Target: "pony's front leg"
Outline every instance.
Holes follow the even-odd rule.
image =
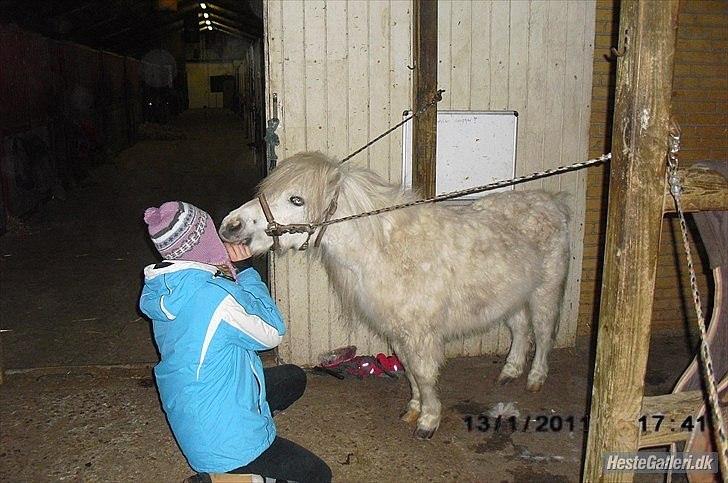
[[[416,349],[407,354],[406,358],[409,363],[409,369],[405,365],[406,371],[411,371],[419,389],[420,401],[420,413],[417,419],[417,427],[414,434],[417,439],[430,439],[439,426],[441,415],[441,405],[436,390],[436,385],[439,372],[439,367],[444,357],[444,349],[442,341],[434,339],[432,335],[428,335],[422,340]]]
[[[414,434],[417,439],[430,439],[433,435],[439,426],[441,417],[441,405],[436,391],[437,373],[437,367],[433,370],[428,369],[423,372],[422,378],[417,376],[421,395],[421,411]],[[424,372],[429,373],[424,376]]]
[[[398,356],[404,367],[406,376],[410,385],[411,391],[411,398],[406,407],[405,411],[400,415],[400,419],[408,423],[415,423],[419,418],[421,410],[420,390],[412,370],[410,370],[408,361],[406,357],[403,353],[397,352]]]

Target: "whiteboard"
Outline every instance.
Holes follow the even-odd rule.
[[[437,111],[436,194],[475,187],[515,176],[517,125],[518,113],[514,111]],[[412,119],[404,124],[403,143],[402,183],[405,188],[410,188],[412,181]],[[482,192],[458,198],[462,200],[481,198]],[[511,190],[515,187],[511,186],[489,192]],[[404,117],[411,115],[411,111],[405,111]]]

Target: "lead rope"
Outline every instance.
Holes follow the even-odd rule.
[[[718,457],[720,469],[724,478],[728,479],[728,443],[726,439],[726,428],[719,402],[716,379],[713,369],[712,359],[707,342],[707,333],[697,281],[687,234],[687,227],[681,201],[682,185],[677,173],[678,167],[678,159],[677,154],[680,148],[680,129],[674,124],[670,134],[668,160],[668,182],[678,215],[682,238],[685,251],[687,264],[690,275],[690,283],[698,323],[700,339],[700,360],[708,396],[708,401],[714,425],[714,434],[718,451]]]
[[[503,187],[514,185],[549,176],[576,170],[603,163],[611,160],[611,153],[607,153],[596,158],[581,162],[533,173],[510,179],[495,182],[462,190],[446,193],[436,196],[387,207],[331,220],[305,224],[281,225],[275,224],[266,232],[269,236],[273,233],[279,236],[288,233],[311,233],[318,228],[366,217],[372,216],[427,203],[432,203],[497,189]]]
[[[442,100],[442,94],[446,91],[442,89],[438,89],[429,102],[424,105],[418,110],[375,138],[371,140],[366,144],[353,152],[341,160],[339,164],[343,164],[355,156],[394,131],[410,120],[419,116]]]

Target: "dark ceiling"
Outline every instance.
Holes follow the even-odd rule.
[[[88,1],[70,0],[0,0],[0,23],[14,23],[26,29],[41,33],[52,38],[76,42],[96,48],[133,55],[158,44],[161,38],[184,32],[187,39],[193,39],[204,25],[204,20],[209,20],[213,29],[235,36],[252,39],[261,38],[263,30],[261,14],[263,0],[215,0],[211,2],[184,0],[109,0]],[[208,18],[203,18],[203,13],[208,13]]]

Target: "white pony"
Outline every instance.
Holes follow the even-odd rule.
[[[539,391],[548,374],[547,356],[551,348],[562,297],[569,257],[568,214],[560,196],[541,191],[513,191],[488,195],[468,206],[456,208],[438,204],[426,204],[328,226],[319,250],[326,271],[344,307],[357,312],[370,328],[388,340],[402,361],[413,393],[401,419],[416,424],[415,437],[429,439],[440,424],[441,405],[435,389],[446,341],[456,337],[476,333],[504,319],[513,337],[510,351],[498,381],[504,383],[522,375],[533,330],[535,353],[527,381],[527,390]],[[265,195],[275,220],[281,224],[319,222],[338,191],[338,205],[334,219],[412,200],[416,195],[386,182],[370,170],[349,164],[341,165],[320,153],[300,153],[280,163],[261,184],[258,191]],[[247,243],[255,255],[270,250],[274,240],[266,234],[267,221],[258,198],[229,213],[221,224],[220,235],[225,241]],[[307,240],[307,234],[287,234],[280,237],[280,252],[300,248]]]

